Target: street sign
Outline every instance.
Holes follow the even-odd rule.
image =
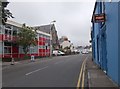
[[[92,22],[99,23],[101,22],[105,22],[106,18],[105,19],[105,14],[103,13],[101,14],[94,14],[93,17]]]

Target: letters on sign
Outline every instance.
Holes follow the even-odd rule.
[[[105,14],[103,13],[101,14],[95,14],[94,13],[92,22],[98,23],[101,22],[105,22],[106,18],[105,20]]]

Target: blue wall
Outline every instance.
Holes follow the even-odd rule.
[[[117,64],[120,64],[120,54],[119,56],[120,51],[118,45],[119,47],[118,42],[119,39],[119,45],[120,43],[120,39],[117,38],[120,38],[119,34],[118,30],[119,32],[120,25],[119,27],[120,21],[120,1],[119,3],[117,2],[105,2],[103,6],[105,5],[105,8],[106,20],[105,24],[102,25],[101,23],[92,23],[94,24],[93,27],[93,33],[94,35],[92,39],[92,43],[93,51],[94,61],[100,66],[102,70],[105,70],[110,78],[115,82],[120,85],[120,77],[119,79],[120,73],[118,73],[118,68],[120,68],[120,65]],[[95,9],[95,10],[94,14],[98,14],[102,12],[101,2],[97,2]]]
[[[112,79],[113,80],[118,83],[118,4],[117,2],[113,2],[111,3],[107,2],[105,5],[107,18],[106,25],[107,42],[107,57],[108,63],[107,61],[108,70],[108,74]]]
[[[118,17],[119,15],[118,22],[118,29],[119,27],[118,32],[118,49],[120,49],[120,33],[119,35],[120,31],[120,1],[118,4]],[[118,70],[118,81],[120,86],[120,50],[118,50],[118,60],[119,58],[118,63],[118,67],[119,65]]]
[[[98,46],[97,41],[97,37],[99,33],[100,25],[99,23],[94,23],[94,33],[93,31],[94,37],[94,44],[95,48],[94,46],[95,50],[95,54],[94,52],[95,58],[94,62],[95,61],[99,66],[98,56],[98,53],[96,53],[100,50],[98,49],[97,48],[97,44]],[[96,7],[95,13],[98,13],[96,14],[100,13],[100,8],[98,7]],[[98,3],[97,3],[98,5],[100,4]]]

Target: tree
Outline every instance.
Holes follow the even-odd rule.
[[[35,41],[37,41],[36,36],[36,31],[32,31],[34,30],[30,27],[29,27],[24,24],[23,24],[22,28],[21,28],[19,33],[16,35],[18,35],[17,40],[18,45],[22,46],[23,48],[23,50],[26,56],[28,52],[31,45],[34,46],[35,46],[37,42]]]
[[[6,9],[7,6],[9,2],[5,1],[7,2],[0,2],[1,4],[2,16],[2,23],[4,26],[6,21],[7,23],[7,19],[10,18],[14,18],[11,12],[9,11],[11,10]]]

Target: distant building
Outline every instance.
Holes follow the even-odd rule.
[[[51,43],[53,47],[53,51],[55,49],[59,49],[59,45],[57,32],[54,24],[50,24],[52,25],[48,25],[36,26],[32,27],[35,29],[49,34],[52,34],[52,39]]]
[[[70,48],[71,52],[74,52],[75,48],[72,42]]]
[[[73,52],[74,48],[73,43],[70,42],[72,41],[68,40],[68,37],[66,36],[62,36],[59,40],[60,48],[64,51],[66,51],[66,49],[70,49],[71,52]]]
[[[63,50],[65,47],[70,47],[71,45],[70,41],[63,41],[60,45]]]
[[[69,41],[68,40],[67,36],[62,36],[59,40],[59,44],[60,44],[65,41]]]

